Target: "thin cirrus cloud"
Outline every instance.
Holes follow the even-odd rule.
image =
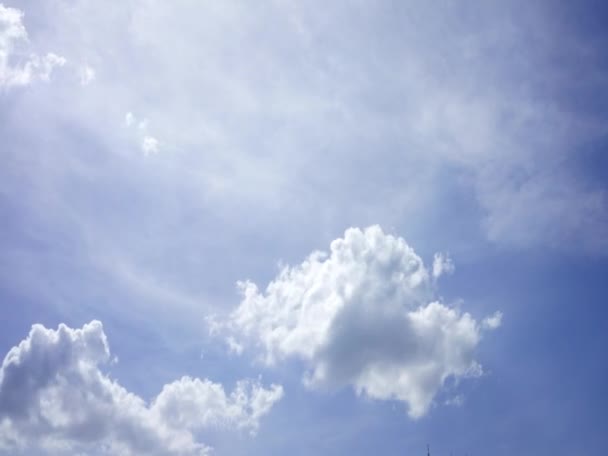
[[[236,161],[232,166],[253,169],[258,157],[274,157],[266,169],[266,181],[274,184],[273,196],[299,194],[301,203],[322,200],[334,218],[347,216],[357,184],[374,176],[375,191],[357,194],[366,211],[374,211],[375,219],[364,223],[397,224],[387,212],[402,214],[414,205],[420,186],[428,187],[431,200],[443,183],[433,172],[423,180],[425,165],[457,177],[473,192],[481,234],[495,243],[521,247],[538,245],[589,252],[607,252],[608,207],[604,186],[577,171],[581,147],[605,134],[604,122],[593,115],[580,116],[573,104],[550,94],[581,90],[567,76],[568,68],[553,69],[554,52],[568,60],[579,44],[576,37],[561,33],[557,51],[550,37],[553,12],[527,5],[530,21],[519,21],[520,9],[516,3],[432,7],[424,2],[409,2],[387,8],[385,3],[363,3],[351,8],[334,5],[263,4],[263,15],[246,3],[208,7],[200,15],[202,21],[190,21],[190,2],[166,3],[148,0],[145,7],[135,6],[130,29],[133,43],[154,49],[156,75],[172,87],[174,98],[190,99],[193,93],[201,99],[162,114],[166,126],[180,119],[178,132],[194,129],[195,141],[203,141],[199,123],[187,127],[189,118],[206,119],[200,124],[214,126],[219,138],[230,138],[230,154],[216,154]],[[255,195],[263,185],[236,185],[246,195]],[[312,176],[321,176],[318,193],[307,185]],[[181,55],[176,58],[173,41],[167,36],[179,36]],[[435,200],[418,212],[446,202]],[[593,67],[593,54],[584,64]],[[589,79],[604,80],[590,72]],[[228,149],[221,143],[210,148]],[[236,32],[226,37],[226,28]],[[270,201],[255,201],[262,207]]]
[[[23,23],[23,12],[14,8],[6,7],[0,3],[0,87],[7,88],[27,85],[36,80],[44,80],[48,81],[54,68],[63,66],[66,62],[65,58],[54,53],[48,53],[43,56],[25,51],[23,47],[27,48],[28,36],[26,29]]]
[[[102,325],[99,321],[92,321],[81,328],[73,329],[61,324],[56,331],[39,325],[33,326],[27,338],[9,351],[0,367],[0,448],[26,451],[43,450],[48,454],[62,454],[92,451],[96,454],[148,455],[171,455],[190,456],[207,454],[211,448],[197,440],[197,433],[209,428],[246,429],[255,434],[261,419],[283,395],[282,387],[274,384],[265,389],[258,381],[243,380],[239,382],[232,393],[227,393],[222,385],[203,379],[185,377],[163,386],[162,390],[149,404],[140,397],[128,391],[102,371],[100,366],[111,361],[109,346]]]
[[[433,281],[442,274],[441,263],[444,271],[453,270],[453,264],[440,255],[436,255],[433,270],[429,272],[421,259],[403,238],[385,234],[378,225],[363,230],[356,228],[347,229],[343,237],[332,241],[329,253],[313,252],[299,265],[287,267],[261,292],[254,283],[247,281],[239,283],[243,298],[238,308],[232,312],[226,325],[232,333],[227,340],[231,347],[235,346],[234,334],[256,346],[265,364],[271,365],[289,358],[304,360],[308,368],[304,376],[304,383],[311,388],[332,388],[350,385],[359,393],[375,399],[403,401],[411,418],[417,418],[426,414],[448,378],[458,379],[482,375],[482,367],[474,360],[474,352],[481,340],[483,332],[500,326],[501,312],[487,318],[480,324],[470,315],[434,298]]]
[[[513,4],[433,8],[416,0],[390,10],[382,3],[352,7],[268,2],[254,7],[243,1],[224,6],[180,0],[168,4],[157,0],[130,0],[108,8],[84,1],[71,5],[48,0],[56,27],[64,32],[42,36],[76,62],[84,55],[105,73],[84,95],[86,110],[65,102],[64,117],[88,126],[92,141],[124,140],[105,125],[128,110],[146,113],[155,124],[153,135],[141,130],[136,137],[138,150],[149,157],[169,147],[182,152],[171,157],[172,184],[196,187],[183,201],[193,212],[209,206],[218,214],[236,206],[231,225],[250,207],[258,225],[275,226],[274,208],[290,211],[290,219],[305,224],[310,208],[320,208],[329,229],[376,223],[403,228],[404,218],[428,223],[427,213],[454,205],[441,192],[445,179],[455,181],[472,206],[470,225],[491,241],[512,246],[542,246],[598,253],[607,253],[608,206],[604,185],[577,172],[580,148],[604,135],[603,123],[592,114],[582,117],[571,104],[549,95],[578,90],[566,76],[568,66],[552,69],[554,51],[567,60],[577,45],[577,35],[560,34],[563,45],[556,49],[549,40],[552,15],[541,8],[529,8],[530,21],[518,21],[520,9]],[[443,237],[443,231],[425,225],[421,230]],[[66,153],[68,162],[80,160],[79,153]],[[302,203],[300,213],[291,203],[294,197]],[[360,183],[374,182],[373,192]],[[586,65],[594,66],[591,53]],[[119,144],[108,155],[122,150]]]

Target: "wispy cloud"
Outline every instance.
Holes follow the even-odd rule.
[[[48,81],[54,68],[63,66],[66,62],[65,58],[54,53],[49,53],[43,56],[33,53],[27,53],[21,48],[28,45],[28,35],[23,23],[23,17],[24,13],[20,10],[0,4],[0,88],[7,88],[27,85],[36,80]]]
[[[80,83],[83,87],[84,86],[88,85],[94,81],[96,76],[96,72],[95,69],[90,66],[86,64],[80,67],[79,74]]]

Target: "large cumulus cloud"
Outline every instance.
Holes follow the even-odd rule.
[[[479,324],[473,317],[434,298],[435,279],[444,271],[450,272],[454,267],[447,257],[437,255],[432,271],[427,270],[422,260],[403,238],[385,234],[378,225],[363,230],[356,228],[347,229],[343,238],[332,241],[329,254],[315,251],[298,266],[284,268],[262,293],[253,282],[238,283],[244,297],[239,306],[230,316],[228,326],[234,334],[256,346],[262,352],[265,363],[272,364],[287,358],[298,358],[305,361],[308,367],[304,380],[309,387],[338,387],[351,384],[358,393],[377,399],[393,399],[406,402],[410,417],[420,417],[428,411],[436,394],[449,377],[457,379],[481,374],[481,367],[474,359],[474,352],[481,339],[483,330],[497,327],[501,321],[499,313]]]
[[[99,366],[111,360],[107,339],[100,322],[94,321],[77,330],[61,324],[56,331],[34,324],[28,337],[7,353],[0,370],[0,447],[27,450],[36,449],[52,454],[75,453],[125,455],[181,455],[185,456],[207,454],[210,448],[196,440],[196,433],[210,427],[241,428],[256,430],[260,419],[282,395],[282,388],[276,384],[265,390],[258,382],[241,381],[231,394],[226,393],[222,385],[210,381],[184,377],[163,387],[161,392],[149,405],[140,397],[128,391],[100,370]]]

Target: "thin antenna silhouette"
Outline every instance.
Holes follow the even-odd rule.
[[[430,447],[428,443],[427,446],[427,456],[430,456]]]

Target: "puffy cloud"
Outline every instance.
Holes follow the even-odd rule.
[[[77,330],[61,324],[56,331],[34,324],[28,337],[7,353],[0,370],[0,447],[45,450],[49,453],[76,453],[80,451],[93,451],[97,454],[127,455],[201,455],[209,452],[209,447],[196,440],[195,433],[210,427],[238,428],[256,430],[260,419],[282,395],[282,387],[275,385],[266,390],[258,382],[240,381],[232,393],[227,394],[222,385],[210,381],[186,377],[164,386],[160,394],[148,405],[143,399],[128,391],[101,371],[99,366],[110,361],[110,350],[101,322],[94,321]]]
[[[25,56],[18,52],[18,45],[28,41],[27,32],[23,24],[23,12],[17,9],[4,6],[0,3],[0,87],[7,87],[28,85],[35,80],[49,80],[51,73],[55,67],[66,65],[66,58],[50,52],[43,57],[36,54],[30,54]],[[21,62],[17,65],[13,64],[14,59]]]
[[[481,367],[473,358],[474,352],[481,339],[482,327],[471,316],[434,299],[433,279],[420,258],[404,239],[384,233],[378,225],[362,230],[354,227],[346,230],[344,237],[332,241],[329,254],[315,251],[298,266],[284,268],[262,293],[253,282],[238,283],[244,297],[239,306],[230,316],[228,326],[233,332],[250,341],[261,350],[265,362],[269,364],[292,357],[304,360],[309,368],[304,378],[306,384],[314,388],[352,386],[356,392],[376,399],[399,400],[407,404],[410,417],[424,416],[447,379],[481,375]],[[436,255],[435,263],[445,264],[445,258]],[[496,326],[482,325],[488,329]]]
[[[482,322],[483,327],[489,329],[495,329],[501,326],[503,314],[499,311],[496,311],[492,316],[484,318]]]
[[[142,145],[142,149],[145,155],[148,155],[156,153],[159,151],[159,141],[155,138],[151,136],[146,136],[143,138]]]
[[[177,427],[187,429],[197,429],[203,427],[215,427],[230,426],[250,429],[253,433],[257,430],[260,418],[268,412],[275,402],[282,398],[283,392],[282,387],[273,384],[270,389],[265,389],[258,384],[250,381],[240,381],[232,393],[228,396],[221,385],[204,380],[184,376],[181,380],[165,385],[161,393],[154,402],[154,409],[163,419]]]

